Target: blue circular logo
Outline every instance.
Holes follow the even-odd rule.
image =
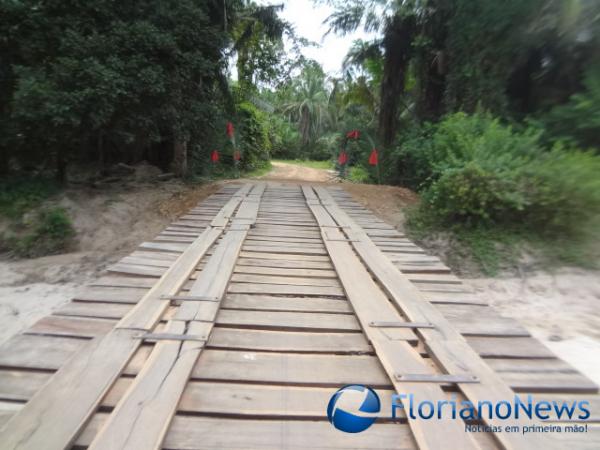
[[[379,397],[374,390],[369,387],[361,385],[348,385],[338,390],[330,399],[327,409],[327,415],[330,422],[336,429],[349,433],[356,433],[364,431],[374,423],[380,410],[381,405]]]

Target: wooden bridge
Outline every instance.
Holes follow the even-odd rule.
[[[109,449],[350,449],[599,448],[600,399],[596,385],[550,352],[515,321],[499,315],[450,272],[448,268],[350,198],[343,188],[272,183],[228,185],[116,264],[69,303],[0,347],[0,448],[36,450],[74,448]],[[550,433],[465,432],[465,420],[416,420],[399,410],[399,419],[391,420],[390,397],[394,391],[429,400],[512,401],[516,393],[539,400],[591,401],[587,433]],[[376,424],[360,434],[338,432],[326,419],[326,406],[335,389],[353,383],[373,386],[384,404]],[[482,426],[536,425],[523,416],[517,420],[481,420]],[[542,425],[566,425],[565,419],[552,414]]]

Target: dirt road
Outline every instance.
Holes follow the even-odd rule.
[[[334,171],[312,168],[299,165],[280,162],[272,162],[273,170],[260,179],[295,181],[318,182],[329,182],[334,180],[336,176]]]
[[[78,233],[79,246],[74,253],[20,261],[0,261],[0,343],[29,326],[53,309],[69,300],[86,282],[95,277],[108,265],[134,249],[140,242],[150,239],[173,218],[216,189],[213,184],[200,187],[185,186],[175,183],[148,187],[130,186],[119,191],[113,189],[87,196],[78,191],[61,199],[60,203],[69,210]],[[554,273],[535,271],[524,273],[520,277],[476,278],[469,280],[483,300],[490,301],[502,314],[519,320],[535,336],[566,360],[600,384],[600,316],[597,312],[597,305],[600,300],[600,276],[598,271],[565,268]],[[403,208],[416,202],[418,197],[409,190],[399,187],[341,183],[353,198],[402,231],[404,220]],[[326,183],[335,179],[330,171],[274,161],[274,169],[262,178],[272,180]]]

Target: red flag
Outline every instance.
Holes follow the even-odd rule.
[[[358,130],[351,130],[353,131],[349,131],[346,136],[349,139],[359,139],[359,136],[360,134]]]
[[[376,166],[378,163],[378,153],[377,149],[374,148],[371,153],[369,159],[369,164],[372,165]]]
[[[231,122],[227,122],[226,128],[226,132],[229,137],[229,138],[233,138],[234,132],[234,127],[232,123]]]
[[[233,154],[233,157],[234,161],[239,161],[241,158],[241,154],[239,150],[235,150]]]
[[[216,163],[219,162],[219,154],[217,150],[213,150],[211,154],[211,161],[212,163]]]
[[[347,162],[347,155],[345,151],[342,151],[339,155],[338,159],[338,163],[341,165],[345,165]]]

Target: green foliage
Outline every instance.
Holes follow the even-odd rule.
[[[596,220],[600,214],[600,157],[591,152],[583,152],[556,144],[552,150],[522,169],[527,200],[526,221],[551,232],[556,233],[577,231],[576,235],[590,231],[589,224]]]
[[[244,176],[250,178],[261,177],[267,174],[272,170],[272,166],[270,161],[263,161],[263,162],[259,164],[256,168],[245,173]]]
[[[268,117],[251,103],[247,102],[242,102],[238,107],[238,115],[240,122],[239,127],[240,145],[240,149],[242,153],[241,168],[244,170],[250,170],[257,168],[270,159],[271,144],[269,138]]]
[[[416,183],[423,189],[423,207],[441,220],[450,223],[464,223],[470,225],[516,221],[532,224],[537,220],[547,228],[570,228],[591,214],[600,213],[600,184],[596,175],[600,167],[600,157],[556,145],[551,151],[544,150],[539,143],[540,132],[536,129],[516,131],[485,114],[468,115],[457,113],[446,118],[435,127],[428,126],[427,131],[411,141],[398,152],[399,158],[397,165],[417,168],[420,176]]]
[[[223,132],[218,122],[226,115],[232,121],[234,115],[225,75],[227,55],[234,51],[243,59],[258,64],[248,68],[260,79],[266,77],[282,55],[281,38],[286,24],[277,17],[281,7],[261,7],[251,2],[235,0],[224,3],[219,0],[196,1],[192,0],[168,1],[145,0],[125,4],[109,0],[90,3],[24,0],[0,3],[0,56],[3,61],[0,79],[0,170],[6,170],[8,159],[18,160],[23,167],[55,162],[58,168],[72,159],[96,160],[104,165],[119,161],[134,162],[145,159],[169,171],[175,143],[185,142],[195,167],[200,173],[207,166],[210,152],[219,142]],[[250,156],[254,159],[257,142],[250,142]],[[245,72],[241,76],[252,81],[253,75]]]
[[[547,115],[542,117],[549,137],[569,141],[580,147],[588,148],[592,147],[599,151],[600,145],[600,65],[596,65],[587,70],[584,80],[584,91],[572,95],[566,104],[554,107]]]
[[[59,253],[65,251],[69,246],[75,234],[71,221],[67,213],[63,208],[55,207],[40,210],[31,218],[27,220],[24,224],[27,230],[24,234],[10,236],[4,240],[7,250],[18,256],[25,257],[35,257]]]
[[[507,0],[500,2],[493,0],[479,0],[475,2],[468,0],[456,0],[452,3],[446,24],[447,30],[447,38],[445,44],[446,57],[449,61],[444,98],[447,110],[452,111],[461,110],[474,111],[479,104],[497,113],[505,113],[507,105],[506,87],[518,57],[527,52],[531,45],[524,37],[527,27],[540,9],[542,2],[538,0]]]
[[[519,236],[519,239],[537,243],[542,247],[548,247],[547,242],[560,237],[561,241],[567,238],[572,244],[564,247],[562,252],[554,252],[555,257],[575,261],[573,248],[583,248],[585,242],[594,242],[596,238],[593,225],[600,217],[600,157],[590,152],[584,152],[557,144],[550,150],[545,150],[539,142],[540,133],[537,128],[516,131],[485,114],[467,115],[459,113],[447,117],[437,125],[429,125],[421,132],[410,138],[398,153],[396,164],[419,169],[419,179],[415,182],[422,190],[422,199],[418,212],[414,213],[409,225],[417,229],[450,229],[466,245],[472,249],[473,254],[480,263],[492,267],[496,252],[492,243],[499,243],[501,249],[507,249],[508,236]],[[482,237],[486,230],[490,232],[489,239]]]
[[[18,219],[27,211],[37,206],[44,200],[58,192],[59,186],[52,180],[41,177],[34,178],[22,177],[13,177],[0,180],[0,215],[4,216],[10,219]]]
[[[269,137],[272,147],[272,156],[276,158],[285,159],[290,159],[299,156],[302,151],[300,140],[300,135],[295,126],[279,114],[272,114],[269,118]]]
[[[352,166],[349,170],[348,177],[350,181],[357,183],[368,183],[372,180],[369,173],[362,165]]]
[[[468,162],[474,162],[486,171],[496,173],[507,179],[513,178],[513,173],[537,155],[541,149],[538,143],[540,132],[533,128],[520,132],[502,124],[499,120],[492,118],[489,114],[481,113],[470,115],[456,113],[446,117],[437,125],[426,124],[410,133],[390,153],[390,165],[385,175],[397,182],[403,183],[418,189],[428,186],[438,179],[449,169],[463,168]]]

